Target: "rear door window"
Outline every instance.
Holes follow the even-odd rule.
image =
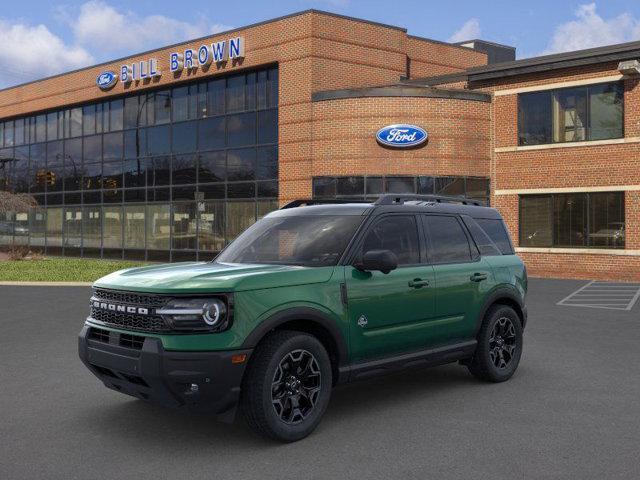
[[[475,220],[498,248],[503,255],[510,255],[514,254],[513,247],[503,221],[499,219],[489,219],[475,218]]]
[[[479,251],[482,256],[497,256],[502,255],[502,253],[498,246],[496,246],[494,242],[480,226],[476,222],[473,218],[463,215],[462,218],[470,233]]]
[[[472,262],[472,257],[469,242],[466,234],[458,218],[452,216],[426,215],[422,217],[429,240],[429,262],[435,264],[458,263]]]

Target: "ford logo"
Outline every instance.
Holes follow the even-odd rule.
[[[396,148],[404,148],[415,147],[422,144],[427,141],[428,136],[427,132],[423,129],[414,125],[404,124],[394,124],[382,128],[377,132],[376,137],[378,142],[383,145]]]
[[[115,73],[110,71],[106,71],[99,74],[96,80],[96,83],[99,88],[103,90],[107,90],[114,86],[118,79],[117,75]]]

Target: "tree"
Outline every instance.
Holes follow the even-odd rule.
[[[25,212],[37,206],[37,202],[32,195],[21,193],[13,193],[6,191],[0,191],[0,214],[4,214],[12,212]]]

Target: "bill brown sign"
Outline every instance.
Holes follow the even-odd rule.
[[[236,37],[230,39],[201,45],[197,50],[187,49],[182,52],[172,52],[169,56],[169,67],[171,72],[179,73],[185,70],[192,70],[210,65],[214,63],[219,64],[229,60],[243,59],[245,55],[245,44],[244,37]],[[160,77],[162,74],[158,66],[158,60],[154,58],[120,66],[119,80],[124,84]],[[95,82],[101,90],[107,90],[114,86],[118,79],[118,75],[110,71],[100,72]]]

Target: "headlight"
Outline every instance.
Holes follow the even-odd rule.
[[[229,326],[229,317],[226,303],[222,299],[216,298],[175,298],[170,301],[162,308],[155,311],[171,324],[172,328],[178,330],[190,330],[221,331],[225,329]]]

